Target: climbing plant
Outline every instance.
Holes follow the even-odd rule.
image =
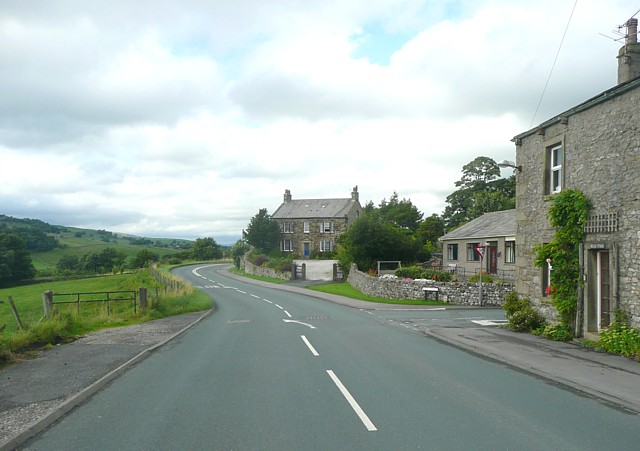
[[[560,316],[563,326],[570,327],[576,311],[577,297],[577,292],[580,282],[579,245],[585,238],[585,227],[593,203],[581,192],[576,190],[564,190],[552,197],[552,203],[547,213],[547,217],[551,225],[555,230],[554,240],[547,244],[534,246],[535,260],[535,265],[542,268],[547,267],[548,261],[552,266],[550,281],[551,287],[547,291]]]

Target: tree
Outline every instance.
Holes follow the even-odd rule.
[[[240,261],[241,257],[245,254],[247,250],[247,246],[242,240],[238,240],[231,248],[231,254],[234,261],[234,265],[235,265],[237,269],[240,269]]]
[[[192,258],[196,260],[209,260],[218,259],[222,257],[222,251],[219,246],[213,238],[207,237],[209,238],[200,238],[196,239],[192,249],[191,248]]]
[[[515,207],[515,175],[505,179],[499,178],[500,170],[497,164],[493,159],[486,157],[478,157],[462,167],[463,176],[454,184],[459,188],[446,198],[447,205],[442,216],[448,231],[489,212],[510,209]]]
[[[131,260],[130,265],[131,268],[142,268],[146,267],[150,263],[158,260],[159,256],[147,249],[143,249],[137,253],[135,257]]]
[[[267,212],[267,208],[259,209],[259,213],[252,217],[246,231],[245,238],[248,244],[265,253],[268,253],[273,250],[278,248],[278,244],[280,239],[280,227],[277,221],[275,221]]]
[[[405,199],[399,200],[397,192],[394,192],[389,201],[383,200],[380,204],[379,211],[383,218],[403,228],[409,229],[415,232],[418,228],[419,224],[422,219],[423,215],[412,203],[410,199]]]
[[[80,272],[82,266],[80,259],[77,255],[63,255],[56,264],[56,269],[59,273],[64,274],[74,274]]]
[[[414,261],[418,248],[417,242],[410,230],[404,229],[386,220],[379,214],[364,214],[350,225],[347,229],[338,239],[338,259],[342,267],[348,268],[352,261],[363,271],[375,267],[375,262],[381,260],[387,260]]]
[[[418,255],[420,261],[424,261],[430,259],[434,252],[441,252],[441,246],[438,240],[445,234],[445,227],[444,220],[436,214],[433,214],[420,222],[417,232],[416,230],[416,238],[420,247],[420,251]]]
[[[123,252],[120,252],[113,248],[108,247],[97,253],[89,253],[82,256],[81,261],[83,271],[90,273],[108,273],[116,271],[123,267],[126,256]]]
[[[0,285],[10,285],[22,281],[31,279],[35,276],[36,272],[29,253],[23,240],[16,235],[9,233],[0,233]]]

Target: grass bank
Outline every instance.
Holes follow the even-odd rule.
[[[153,278],[149,270],[141,270],[134,273],[91,278],[43,283],[0,289],[0,328],[4,327],[0,335],[0,363],[11,361],[18,353],[57,343],[70,341],[79,335],[92,331],[105,328],[136,324],[147,321],[173,315],[210,309],[213,303],[207,294],[176,278],[177,282],[171,289],[167,289]],[[56,293],[80,293],[106,291],[137,290],[140,286],[148,289],[149,308],[143,311],[138,307],[134,313],[133,302],[113,302],[108,316],[105,303],[99,302],[82,304],[79,314],[76,304],[54,305],[54,316],[50,319],[45,319],[42,298],[44,292],[50,290]],[[9,295],[13,299],[24,327],[21,331],[8,302]]]

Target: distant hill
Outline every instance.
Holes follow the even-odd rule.
[[[15,233],[21,236],[25,241],[30,252],[34,266],[39,270],[54,268],[59,259],[64,255],[74,255],[81,256],[90,252],[98,252],[105,248],[110,247],[122,252],[129,256],[134,256],[144,248],[160,256],[171,254],[190,248],[194,241],[180,239],[158,238],[147,238],[115,233],[105,230],[96,230],[54,225],[35,219],[20,219],[0,214],[0,233]]]

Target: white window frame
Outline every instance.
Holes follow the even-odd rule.
[[[459,259],[459,248],[458,243],[449,243],[451,244],[447,244],[447,260],[452,261],[458,261]],[[454,251],[455,248],[455,253]]]
[[[554,146],[549,149],[550,154],[549,167],[550,171],[549,176],[549,190],[551,194],[559,193],[562,189],[562,170],[563,152],[563,148],[562,143]]]
[[[294,223],[292,222],[284,222],[283,225],[283,233],[293,233],[294,231]]]
[[[280,247],[282,252],[293,252],[293,241],[289,239],[285,239],[280,242]]]
[[[466,246],[467,257],[467,261],[480,261],[480,256],[476,249],[480,244],[479,242],[474,242],[476,243],[467,243]]]
[[[310,233],[310,222],[308,221],[304,221],[303,226],[303,232],[307,234]]]
[[[505,242],[505,263],[515,263],[516,257],[516,242],[513,240],[508,240],[506,241]]]
[[[333,241],[328,239],[321,239],[319,243],[319,251],[322,252],[329,252],[333,251]]]
[[[334,227],[333,222],[327,221],[321,221],[320,224],[320,233],[333,233],[334,231]]]

